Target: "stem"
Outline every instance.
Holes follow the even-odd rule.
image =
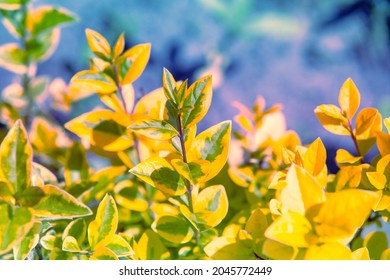
[[[361,157],[360,162],[362,164],[364,164],[364,160],[362,154],[358,145],[357,139],[355,134],[353,132],[352,125],[350,120],[348,120],[348,124],[351,137],[353,141],[357,154],[358,157]]]
[[[127,114],[129,114],[125,98],[124,93],[122,89],[122,87],[119,82],[117,68],[115,65],[114,69],[115,77],[115,82],[117,89],[118,93],[120,96],[122,103],[123,106],[126,113]]]
[[[182,152],[183,159],[184,163],[187,163],[187,158],[185,144],[184,135],[184,131],[181,120],[181,115],[179,112],[177,120],[179,132],[179,136]],[[189,207],[190,211],[193,212],[192,193],[193,186],[191,184],[187,179],[186,181],[186,185]]]

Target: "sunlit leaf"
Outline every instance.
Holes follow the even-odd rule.
[[[206,188],[201,191],[195,199],[193,209],[194,207],[194,213],[196,218],[196,222],[204,225],[210,227],[214,227],[218,225],[225,217],[227,213],[228,209],[228,200],[227,195],[225,189],[222,185],[215,185]]]
[[[102,94],[109,94],[113,92],[117,89],[115,82],[112,78],[107,75],[103,73],[99,73],[95,71],[91,70],[83,70],[74,75],[71,80],[72,83],[84,89]]]
[[[327,130],[335,134],[340,135],[349,135],[350,131],[348,129],[348,120],[342,114],[340,108],[334,105],[330,104],[322,104],[324,105],[317,106],[314,111],[319,121],[323,126]]]
[[[75,143],[67,150],[66,154],[64,166],[64,170],[65,182],[69,185],[73,183],[77,182],[81,180],[86,180],[89,176],[89,166],[86,155],[86,151],[80,143]]]
[[[92,212],[87,206],[82,203],[65,191],[60,188],[53,185],[47,185],[40,188],[46,195],[33,207],[35,211],[36,216],[42,218],[50,220],[55,219],[73,218],[87,216],[92,214]]]
[[[290,260],[294,259],[297,253],[298,249],[270,239],[266,239],[263,245],[262,250],[263,254],[269,258],[275,260]]]
[[[69,236],[76,238],[77,244],[83,244],[84,241],[86,236],[87,231],[87,227],[86,223],[84,219],[76,219],[68,224],[68,225],[63,232],[62,237],[64,239]]]
[[[66,128],[77,135],[84,140],[87,141],[93,145],[108,151],[121,151],[133,146],[133,137],[127,132],[127,128],[130,124],[130,117],[123,113],[106,110],[97,110],[86,113],[72,120],[65,124]]]
[[[326,201],[321,207],[317,215],[313,219],[316,225],[315,229],[318,235],[321,236],[321,240],[331,242],[336,241],[345,243],[348,243],[355,233],[358,228],[363,224],[371,212],[372,209],[378,200],[376,193],[369,191],[354,189],[348,189],[334,193],[329,193]]]
[[[265,232],[265,236],[270,239],[274,240],[289,246],[296,247],[309,247],[310,245],[316,238],[314,234],[312,226],[306,218],[300,214],[292,212],[289,212],[279,217],[269,226]]]
[[[147,183],[158,189],[164,193],[175,196],[183,194],[186,192],[185,182],[172,166],[164,159],[160,157],[154,156],[142,162],[130,170],[131,174],[132,173]]]
[[[19,204],[26,207],[31,207],[37,204],[45,195],[45,194],[40,187],[36,187],[30,186],[18,194],[16,197],[18,204]]]
[[[326,151],[325,147],[320,138],[317,138],[308,148],[305,154],[303,161],[303,165],[306,170],[311,174],[314,176],[316,176],[323,170],[326,165]]]
[[[30,231],[34,224],[34,215],[33,211],[29,208],[20,207],[12,209],[10,209],[8,205],[4,204],[0,204],[0,254],[3,254],[7,252],[14,246],[20,244],[24,238]]]
[[[118,211],[114,200],[111,196],[107,194],[101,202],[100,202],[95,219],[95,220],[90,223],[88,227],[88,240],[90,245],[92,249],[97,249],[109,243],[113,237],[116,231],[118,224]]]
[[[207,181],[207,176],[210,171],[210,162],[201,160],[188,163],[186,163],[180,159],[175,159],[171,161],[171,163],[176,170],[180,175],[184,177],[191,182],[191,184],[195,185]]]
[[[226,121],[218,124],[214,126],[209,128],[198,135],[194,141],[188,152],[187,156],[188,162],[191,162],[199,160],[205,160],[210,162],[210,171],[207,176],[205,180],[209,180],[217,175],[226,163],[227,158],[229,150],[229,146],[231,130],[231,121]]]
[[[177,88],[177,84],[172,74],[165,68],[163,70],[162,84],[163,84],[164,93],[167,99],[174,104],[178,105]]]
[[[216,238],[209,243],[204,248],[205,253],[210,257],[215,260],[252,260],[256,259],[252,249],[254,248],[248,247],[246,243],[231,237],[226,237],[225,236]]]
[[[137,133],[156,140],[169,140],[177,135],[178,135],[178,131],[170,124],[167,121],[154,119],[147,116],[143,116],[133,121],[129,127],[131,130]]]
[[[384,122],[385,126],[389,134],[390,132],[390,117],[386,118],[385,117]]]
[[[145,68],[149,60],[150,53],[151,49],[151,44],[140,44],[135,46],[134,46],[127,50],[120,58],[118,64],[118,69],[119,73],[120,81],[122,85],[133,83],[141,75]]]
[[[125,46],[125,40],[124,33],[122,33],[118,38],[116,42],[112,51],[112,54],[114,58],[118,57],[123,51]]]
[[[281,190],[281,197],[280,197],[283,209],[292,211],[304,215],[306,210],[315,205],[321,203],[325,201],[325,194],[322,188],[315,178],[311,174],[301,167],[297,165],[292,165],[287,175],[286,180],[286,187]]]
[[[114,189],[115,193],[115,200],[118,204],[127,209],[142,212],[147,210],[149,206],[148,201],[144,198],[145,192],[144,194],[144,189],[139,187],[129,180],[124,180],[117,184],[116,184]]]
[[[340,107],[345,114],[348,119],[351,120],[360,106],[360,94],[356,86],[351,78],[348,78],[344,83],[341,88],[339,93],[339,97],[338,99]]]
[[[91,50],[94,54],[100,57],[101,56],[108,58],[110,57],[111,53],[111,48],[109,44],[105,38],[99,33],[96,31],[89,29],[85,30],[88,43]]]
[[[64,251],[75,253],[86,253],[89,251],[83,250],[81,249],[79,244],[77,240],[74,236],[66,236],[63,241],[62,248],[63,252]]]
[[[342,166],[336,176],[336,190],[340,190],[346,188],[357,188],[359,185],[361,181],[362,177],[362,167],[360,166]]]
[[[114,252],[116,256],[120,257],[125,256],[130,256],[134,255],[134,252],[130,245],[122,236],[114,234],[109,243],[104,246],[109,249],[113,252]]]
[[[349,248],[342,244],[338,243],[324,243],[326,244],[318,245],[313,245],[308,248],[305,255],[305,259],[308,260],[351,260],[352,258],[352,254]]]
[[[257,209],[252,213],[247,222],[245,226],[245,230],[249,232],[253,237],[254,238],[262,238],[264,237],[264,233],[268,226],[268,222],[266,217],[262,210],[261,209]]]
[[[165,239],[173,243],[179,244],[183,244],[189,242],[192,238],[194,234],[193,230],[191,228],[189,223],[184,219],[178,216],[162,216],[155,220],[152,225],[152,229]]]
[[[390,134],[380,131],[378,131],[376,135],[377,137],[376,139],[379,152],[380,152],[381,156],[384,156],[390,154]]]
[[[369,253],[370,259],[374,260],[378,260],[380,259],[382,254],[388,247],[388,241],[386,233],[382,231],[377,231],[369,233],[366,237],[365,237],[363,245],[368,249]]]
[[[369,252],[366,247],[362,247],[352,252],[352,260],[370,260]]]
[[[207,113],[209,109],[211,103],[212,97],[212,76],[206,76],[194,82],[188,89],[184,96],[183,105],[183,111],[181,116],[182,122],[184,128],[188,128],[193,125],[197,124]]]
[[[39,240],[39,234],[41,227],[41,222],[35,222],[33,226],[28,233],[23,239],[20,243],[13,247],[13,252],[15,261],[16,260],[24,260],[35,247],[38,244]]]
[[[386,184],[387,180],[385,175],[381,173],[377,172],[367,172],[366,175],[370,182],[376,189],[380,190],[384,188]]]
[[[356,157],[351,154],[346,150],[342,149],[338,149],[336,153],[336,161],[339,166],[352,165],[354,165],[361,162],[362,157]]]
[[[31,183],[31,169],[33,152],[30,144],[28,140],[28,136],[23,124],[19,119],[8,133],[1,144],[0,149],[0,181],[8,182],[12,188],[11,191],[14,194],[23,192]]]

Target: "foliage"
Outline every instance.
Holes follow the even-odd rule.
[[[151,52],[151,44],[138,44],[126,50],[124,33],[112,45],[97,31],[86,29],[86,37],[91,53],[90,68],[76,73],[68,86],[57,78],[50,83],[49,78],[36,76],[36,64],[51,55],[58,40],[59,27],[76,19],[72,12],[50,6],[34,7],[27,1],[0,1],[0,7],[6,28],[21,42],[0,46],[0,66],[15,73],[20,79],[2,92],[0,121],[9,128],[0,145],[0,259],[115,259],[147,260],[152,259],[388,259],[390,251],[386,234],[379,228],[388,221],[390,208],[390,118],[383,118],[375,108],[360,109],[360,94],[352,79],[347,79],[339,93],[339,106],[329,104],[317,106],[314,112],[322,126],[333,134],[350,136],[357,154],[341,149],[337,151],[336,160],[340,170],[335,174],[330,174],[326,165],[327,151],[320,138],[307,145],[302,144],[296,132],[286,130],[280,104],[266,109],[264,98],[259,97],[251,110],[237,101],[233,104],[239,111],[234,120],[241,129],[232,132],[231,121],[220,122],[198,133],[197,126],[210,109],[212,98],[212,76],[205,76],[193,82],[177,81],[167,69],[163,69],[161,87],[136,100],[133,84],[146,68]],[[68,112],[79,99],[94,94],[101,100],[102,106],[74,118],[64,124],[54,121],[47,105],[57,112]],[[89,163],[97,157],[106,159],[107,166],[97,170]],[[377,149],[379,154],[370,162],[367,155]],[[383,123],[388,132],[382,131]]]

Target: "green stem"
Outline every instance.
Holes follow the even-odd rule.
[[[184,137],[185,137],[181,119],[181,115],[179,112],[177,120],[179,132],[179,136],[181,147],[183,159],[184,163],[187,163],[187,157],[186,152],[185,141]],[[188,196],[189,209],[192,213],[193,211],[192,192],[193,187],[189,181],[187,180],[186,179],[187,198]]]

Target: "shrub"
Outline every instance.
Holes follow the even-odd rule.
[[[296,132],[285,130],[283,113],[278,105],[266,109],[264,98],[259,97],[251,110],[238,102],[233,102],[239,113],[233,118],[240,128],[231,135],[231,121],[225,121],[198,132],[197,125],[208,112],[212,99],[212,76],[205,76],[193,82],[176,80],[166,68],[162,74],[162,87],[145,95],[136,102],[132,84],[143,72],[148,62],[151,48],[150,44],[140,44],[125,50],[123,33],[112,46],[99,32],[87,29],[86,36],[92,55],[90,69],[76,73],[68,86],[58,78],[50,82],[48,77],[36,77],[37,63],[48,57],[54,51],[62,25],[74,21],[76,16],[64,9],[47,6],[34,8],[25,1],[1,1],[0,7],[6,27],[20,42],[0,46],[0,65],[18,76],[19,80],[2,91],[1,122],[9,128],[0,145],[0,259],[129,259],[138,260],[161,259],[390,259],[387,236],[380,228],[388,220],[390,207],[390,134],[382,131],[382,123],[390,132],[390,118],[383,119],[376,108],[364,108],[358,112],[360,104],[360,93],[351,79],[346,80],[339,93],[339,105],[319,105],[314,112],[321,124],[331,133],[350,136],[356,149],[356,155],[342,149],[337,151],[336,160],[339,169],[336,174],[329,174],[326,162],[326,149],[320,138],[307,145],[302,144]],[[102,107],[86,112],[63,125],[53,120],[51,112],[68,112],[74,102],[95,93],[102,101]],[[97,170],[90,165],[93,153],[106,160],[107,166]],[[369,162],[366,155],[375,146],[380,153]]]

